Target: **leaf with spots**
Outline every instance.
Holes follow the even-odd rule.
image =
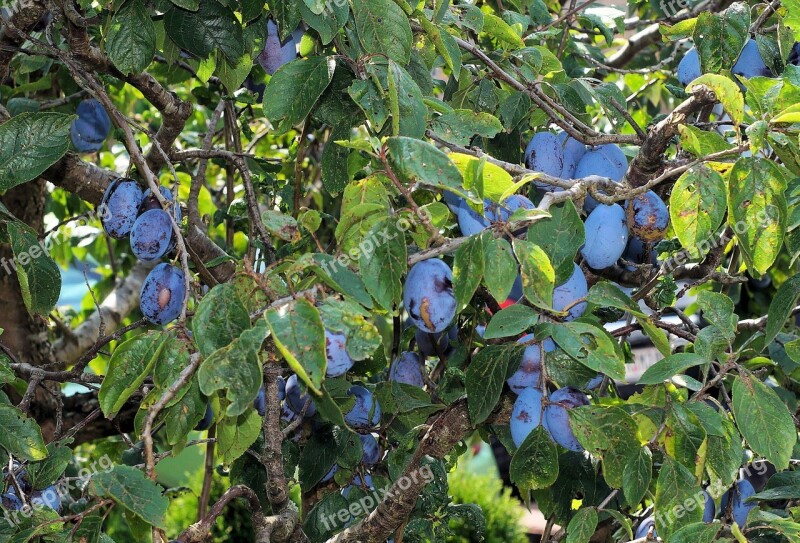
[[[701,247],[708,242],[723,222],[726,209],[726,185],[721,175],[705,165],[698,165],[685,172],[677,181],[671,193],[669,209],[672,225],[682,245],[695,259],[701,256]]]
[[[512,364],[520,362],[524,347],[514,344],[506,345],[490,345],[481,350],[472,360],[467,368],[465,380],[470,418],[475,425],[484,421],[494,409],[498,402],[505,382],[511,372]],[[513,367],[514,372],[517,367]]]
[[[40,427],[34,419],[28,417],[19,409],[10,405],[0,403],[0,441],[0,446],[9,453],[26,460],[35,461],[41,460],[47,457],[48,452],[43,439]]]
[[[434,187],[447,187],[462,191],[462,175],[447,155],[431,144],[417,139],[402,136],[389,138],[386,143],[389,154],[389,161],[396,174],[408,184],[416,182],[425,184]]]
[[[316,395],[320,394],[319,387],[324,379],[327,363],[325,344],[324,328],[318,311],[314,305],[303,297],[279,308],[271,308],[266,312],[265,317],[276,346],[291,368],[298,376]]]
[[[96,496],[110,498],[129,511],[133,513],[149,524],[159,528],[165,528],[165,516],[169,501],[163,494],[163,490],[161,486],[146,477],[142,471],[130,466],[118,465],[109,470],[96,473],[92,476],[91,485]]]
[[[373,226],[367,234],[360,247],[359,260],[359,265],[363,281],[367,290],[382,307],[390,311],[397,305],[402,297],[402,278],[407,269],[407,250],[404,232],[400,230],[396,219],[386,218]]]
[[[353,14],[358,38],[367,54],[382,54],[404,65],[409,63],[412,41],[412,32],[408,18],[401,8],[392,0],[352,0]]]

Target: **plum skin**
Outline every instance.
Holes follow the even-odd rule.
[[[573,179],[578,164],[585,154],[587,150],[585,145],[567,134],[566,132],[560,132],[558,138],[563,151],[561,179]]]
[[[185,290],[184,272],[180,269],[167,263],[161,263],[152,269],[143,283],[140,296],[140,308],[146,319],[154,324],[164,325],[178,318],[181,312]]]
[[[173,242],[173,234],[172,223],[169,215],[166,211],[159,209],[152,209],[146,211],[139,216],[131,229],[130,236],[131,249],[137,258],[145,262],[151,262],[159,259],[168,252]]]
[[[669,223],[669,211],[662,199],[654,191],[648,191],[632,198],[628,203],[626,210],[626,216],[628,225],[632,234],[643,241],[657,241],[663,239]]]
[[[373,434],[359,434],[362,445],[363,454],[362,457],[362,463],[369,466],[374,465],[380,460],[380,447],[376,438]]]
[[[607,144],[595,148],[586,152],[577,164],[574,174],[575,179],[582,179],[593,175],[607,178],[617,182],[621,182],[628,170],[627,158],[619,147],[614,144]],[[599,202],[589,194],[587,194],[584,205],[585,212],[590,212],[594,210]]]
[[[529,387],[521,390],[513,406],[510,424],[510,429],[513,441],[518,448],[521,445],[530,433],[538,426],[542,424],[543,416],[543,397],[542,392],[538,389],[533,387]]]
[[[574,264],[573,273],[565,282],[555,287],[553,291],[552,307],[557,311],[562,311],[575,301],[586,296],[588,292],[588,286],[585,275],[578,265]],[[581,302],[570,307],[568,311],[568,315],[565,320],[570,321],[582,316],[585,311],[587,306],[587,302]]]
[[[99,208],[99,212],[103,228],[108,235],[116,239],[123,239],[129,236],[132,228],[138,218],[138,210],[144,196],[141,188],[135,180],[124,178],[117,178],[110,183],[105,192]]]
[[[589,267],[596,269],[603,269],[612,265],[622,256],[628,241],[628,231],[625,212],[622,207],[617,204],[609,205],[598,205],[589,215],[585,223],[585,243],[580,251]]]
[[[418,353],[412,352],[403,352],[394,362],[389,373],[389,380],[396,382],[411,385],[420,388],[424,387],[424,380],[421,368],[424,361]]]
[[[376,398],[369,390],[364,387],[357,385],[349,387],[348,395],[355,397],[355,404],[344,416],[345,421],[353,428],[361,430],[371,428],[379,424],[381,416],[381,410]]]
[[[309,395],[301,390],[299,379],[296,374],[293,374],[287,379],[285,388],[286,400],[289,409],[297,415],[300,415]],[[305,414],[306,419],[312,417],[316,412],[316,406],[312,400]]]
[[[527,346],[523,352],[522,359],[519,367],[515,373],[506,380],[509,387],[514,393],[519,394],[526,388],[531,387],[540,389],[542,349],[541,344],[537,342],[536,344]],[[527,343],[534,340],[534,334],[527,334],[518,340],[517,343]]]
[[[326,329],[325,335],[327,366],[326,373],[327,377],[337,377],[343,375],[353,366],[354,362],[346,350],[346,338],[345,334],[332,332]]]
[[[696,47],[691,47],[686,53],[679,63],[677,69],[677,77],[680,83],[685,87],[689,85],[693,81],[702,75],[699,56]]]
[[[445,358],[450,355],[454,349],[451,342],[457,340],[458,331],[457,326],[453,325],[445,332],[431,334],[419,329],[415,330],[415,339],[417,347],[422,355],[428,357],[438,357],[440,352]]]
[[[96,152],[100,150],[104,141],[110,133],[111,121],[107,113],[100,102],[95,99],[88,99],[80,102],[76,110],[78,118],[74,120],[70,128],[71,139],[74,146],[79,152]]]
[[[293,36],[289,36],[285,41],[281,42],[277,26],[271,19],[267,19],[267,36],[265,42],[264,48],[257,58],[258,62],[267,74],[272,75],[283,65],[295,59],[297,55],[297,48],[296,42]]]
[[[652,528],[653,532],[651,537],[656,539],[657,535],[655,528],[655,517],[651,515],[643,520],[637,528],[636,533],[635,531],[634,539],[640,539],[646,537]]]
[[[199,431],[203,431],[209,429],[213,421],[214,416],[212,408],[210,402],[207,402],[206,409],[203,419],[200,420],[194,428],[194,430]]]
[[[444,261],[437,259],[429,259],[413,265],[406,278],[403,295],[403,304],[412,321],[418,329],[428,332],[435,333],[445,330],[454,318],[456,310],[456,302],[453,292],[453,279],[452,270]]]
[[[549,404],[544,408],[543,423],[551,437],[555,442],[565,448],[579,453],[584,450],[576,438],[571,428],[567,411],[573,408],[590,404],[584,392],[570,387],[564,387],[553,392],[549,398]]]

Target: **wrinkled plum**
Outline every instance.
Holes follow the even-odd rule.
[[[403,300],[404,306],[415,326],[421,330],[433,333],[440,332],[446,329],[453,319],[456,311],[456,302],[453,292],[453,279],[452,270],[444,261],[437,259],[430,259],[415,264],[409,272],[404,285]]]
[[[542,350],[541,352],[541,343],[537,343],[527,346],[523,352],[521,364],[517,370],[511,377],[507,379],[507,383],[512,391],[519,395],[527,387],[541,388],[540,379]],[[535,339],[533,334],[527,334],[518,340],[518,343],[527,343]]]
[[[178,318],[181,312],[185,290],[184,274],[182,270],[167,263],[161,263],[152,269],[146,278],[141,289],[140,304],[141,311],[145,318],[155,324],[164,325]]]
[[[583,451],[583,448],[575,437],[569,421],[568,410],[590,404],[587,396],[579,390],[570,387],[566,387],[557,390],[550,395],[548,405],[544,408],[543,423],[553,440],[564,448],[578,452]]]
[[[130,234],[130,243],[133,254],[140,260],[147,262],[158,260],[168,252],[172,244],[173,232],[172,223],[168,213],[160,209],[151,209],[141,214],[132,227]]]
[[[414,352],[403,352],[393,363],[389,375],[390,380],[397,382],[415,386],[421,388],[424,386],[424,381],[422,373],[421,374],[424,361],[418,353]]]
[[[571,306],[568,311],[568,315],[565,320],[570,321],[580,317],[584,312],[587,306],[587,302],[583,302],[573,305],[575,301],[586,296],[588,292],[588,287],[585,275],[578,265],[574,264],[573,273],[565,282],[555,287],[553,293],[552,307],[558,311],[563,311],[566,307]]]
[[[593,269],[604,269],[614,264],[621,256],[625,250],[628,239],[628,230],[626,222],[625,212],[622,207],[617,204],[609,205],[598,205],[589,215],[585,222],[585,243],[581,252],[587,264]]]
[[[348,395],[353,396],[355,400],[353,407],[343,416],[348,425],[358,430],[363,430],[371,428],[379,424],[381,415],[381,410],[376,398],[368,389],[358,385],[354,385],[349,388]]]
[[[669,210],[661,198],[654,191],[650,191],[636,196],[629,201],[626,208],[627,223],[631,233],[643,241],[657,241],[663,239],[669,223]]]
[[[105,192],[99,209],[99,213],[104,230],[110,236],[116,239],[122,239],[130,235],[131,230],[138,217],[138,210],[143,198],[143,192],[140,186],[133,179],[119,178],[111,182]]]
[[[70,130],[71,139],[74,146],[79,152],[96,152],[100,150],[111,129],[111,120],[100,102],[94,99],[88,99],[80,102],[77,108],[76,113],[78,118],[73,121]]]
[[[327,364],[326,376],[331,377],[337,377],[343,375],[353,366],[354,362],[346,350],[346,334],[330,332],[326,328],[325,333]]]
[[[539,389],[532,387],[521,390],[513,406],[510,424],[511,435],[515,445],[519,447],[531,432],[542,423],[543,406],[542,405],[543,397],[542,393]]]

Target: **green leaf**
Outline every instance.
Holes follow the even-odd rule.
[[[566,532],[566,543],[588,543],[590,539],[595,532],[598,522],[598,517],[597,510],[593,507],[581,507],[575,514],[568,524]]]
[[[764,343],[769,345],[781,330],[787,320],[791,315],[796,303],[798,296],[800,296],[800,273],[785,281],[780,287],[770,303],[769,309],[767,315]]]
[[[711,73],[706,73],[692,82],[688,89],[699,85],[703,85],[708,87],[714,91],[718,99],[735,124],[741,123],[744,116],[744,101],[742,93],[737,85],[727,77]]]
[[[528,228],[526,237],[527,241],[535,243],[541,247],[549,258],[555,271],[555,284],[560,284],[566,281],[572,274],[574,270],[573,262],[578,251],[584,245],[585,237],[583,223],[572,201],[568,200],[564,204],[550,207],[551,218],[544,218],[532,224]]]
[[[63,441],[55,441],[47,444],[47,457],[43,460],[29,464],[27,470],[30,482],[33,488],[41,490],[55,483],[62,475],[72,460],[73,452]]]
[[[634,461],[634,457],[638,455],[641,447],[637,434],[637,425],[633,418],[621,408],[617,407],[591,406],[585,406],[569,410],[570,425],[576,437],[583,447],[593,454],[601,458],[603,463],[603,476],[606,482],[613,488],[619,488],[623,486],[625,469],[628,464]]]
[[[148,332],[132,338],[118,345],[112,355],[98,395],[99,404],[105,416],[110,419],[116,415],[130,397],[139,387],[150,372],[158,358],[160,353],[170,336],[163,332]]]
[[[106,43],[106,50],[112,63],[124,74],[137,74],[143,72],[152,61],[156,47],[156,35],[155,26],[150,16],[147,8],[142,0],[127,0],[114,14],[111,20]]]
[[[731,144],[717,132],[705,131],[699,128],[689,125],[679,125],[681,147],[695,156],[701,158],[713,153],[731,149],[734,146]]]
[[[704,495],[695,478],[689,470],[669,457],[665,456],[663,465],[659,473],[656,489],[655,504],[655,511],[671,512],[676,507],[680,507],[684,514],[680,516],[676,515],[656,515],[656,527],[659,537],[671,542],[671,535],[684,526],[701,520],[703,513]],[[683,504],[694,501],[698,506],[689,511]]]
[[[162,493],[162,487],[153,481],[145,477],[143,472],[133,467],[124,465],[118,465],[109,470],[95,473],[90,481],[96,496],[110,498],[151,525],[162,529],[166,527],[165,516],[169,501]]]
[[[484,282],[490,294],[497,300],[505,300],[509,295],[518,276],[518,266],[511,246],[508,241],[502,238],[495,238],[488,232],[483,238],[484,270],[490,273],[484,273]]]
[[[706,441],[707,437],[704,427],[695,413],[681,404],[673,403],[668,410],[666,424],[666,431],[664,435],[664,446],[667,453],[673,458],[694,472],[695,476],[699,478],[703,475],[707,446]]]
[[[757,276],[763,275],[776,259],[781,248],[787,220],[787,205],[785,195],[786,181],[778,165],[769,160],[753,157],[743,157],[736,162],[729,175],[728,200],[729,222],[733,228],[740,246],[745,263],[749,271]]]
[[[295,125],[304,120],[332,80],[336,65],[335,60],[331,57],[315,56],[293,61],[282,66],[271,78],[264,91],[264,113],[274,127],[277,134],[282,134],[288,131]]]
[[[535,306],[546,309],[551,307],[555,278],[555,273],[548,257],[544,250],[536,244],[530,242],[514,239],[513,244],[514,252],[520,264],[520,269],[524,297]]]
[[[704,165],[698,165],[685,172],[677,181],[670,196],[669,209],[672,226],[682,245],[695,259],[707,252],[714,235],[724,219],[726,208],[726,185],[720,174]]]
[[[168,37],[180,48],[190,52],[202,59],[207,59],[213,52],[218,51],[229,61],[234,64],[239,60],[244,53],[244,43],[241,25],[232,11],[218,2],[209,1],[200,2],[197,11],[190,11],[175,7],[168,10],[164,15],[164,26]]]
[[[734,3],[720,15],[709,11],[701,11],[693,31],[693,39],[698,51],[702,68],[701,72],[705,74],[710,72],[714,74],[720,73],[722,69],[731,69],[743,48],[749,35],[750,19],[749,7],[744,3]]]
[[[284,241],[295,242],[299,241],[301,238],[296,219],[290,215],[283,213],[279,211],[270,209],[262,212],[262,221],[269,232]]]
[[[325,345],[324,328],[318,310],[307,300],[302,297],[283,307],[269,309],[265,316],[277,348],[285,358],[290,367],[315,395],[320,395],[319,387],[324,379],[327,365]]]
[[[358,38],[367,54],[381,54],[404,65],[409,63],[412,40],[412,32],[408,18],[401,8],[392,0],[353,0],[353,14]]]
[[[70,128],[75,116],[51,112],[21,113],[0,125],[0,190],[4,191],[23,183],[33,180],[64,156],[69,148],[70,138]]]
[[[468,110],[458,109],[437,118],[431,125],[433,132],[442,139],[464,146],[469,145],[474,135],[478,135],[487,138],[492,138],[502,130],[502,125],[496,117],[488,113],[475,112]]]
[[[613,341],[602,329],[590,324],[579,322],[568,322],[560,324],[552,323],[541,324],[537,326],[536,336],[542,338],[549,336],[572,358],[587,367],[615,379],[623,380],[625,376],[625,365],[618,355]]]
[[[722,524],[718,523],[707,523],[700,522],[688,524],[674,533],[670,539],[670,543],[712,543],[716,538],[717,533],[721,530]]]
[[[416,139],[402,136],[389,138],[386,143],[389,154],[389,161],[396,174],[400,176],[402,180],[409,184],[416,182],[423,183],[433,187],[447,187],[462,190],[462,175],[447,155],[429,143]]]
[[[392,311],[402,298],[402,278],[405,274],[407,269],[407,250],[404,231],[399,228],[397,218],[386,218],[373,226],[360,245],[359,264],[361,275],[366,289],[383,308]]]
[[[500,45],[505,49],[517,49],[525,47],[524,42],[517,32],[502,19],[489,13],[484,12],[484,16],[483,33],[497,40]]]
[[[747,374],[741,374],[735,379],[732,389],[732,409],[737,426],[750,447],[755,453],[763,456],[775,465],[778,471],[784,470],[788,467],[794,445],[797,439],[797,434],[791,415],[786,406],[776,393],[768,386]]]
[[[524,332],[536,324],[538,320],[538,313],[531,308],[521,304],[513,304],[500,311],[494,315],[487,326],[483,337],[487,340],[505,337],[515,336]]]
[[[217,350],[229,344],[245,330],[250,327],[250,318],[247,310],[237,294],[235,285],[228,283],[223,283],[212,288],[203,298],[197,308],[192,321],[193,339],[199,351],[205,358]]]
[[[167,442],[174,446],[182,442],[204,417],[207,409],[208,401],[202,394],[195,378],[188,385],[180,400],[170,402],[168,409],[163,413],[166,429]]]
[[[500,202],[509,190],[513,190],[514,182],[510,174],[498,166],[487,162],[485,158],[481,159],[465,154],[451,153],[449,157],[463,177],[463,188],[473,191],[481,198],[487,198],[493,202]]]
[[[351,300],[347,299],[341,300],[329,297],[318,307],[326,330],[343,333],[346,335],[346,349],[351,358],[356,361],[364,360],[372,356],[381,343],[380,333],[375,325],[371,322],[373,318],[372,314]]]
[[[331,255],[320,253],[315,253],[312,258],[315,264],[315,270],[317,274],[324,282],[337,291],[350,296],[363,306],[369,309],[373,307],[372,299],[368,293],[361,277],[345,266],[341,265],[336,258]]]
[[[306,22],[308,26],[318,32],[323,44],[327,45],[331,43],[336,35],[348,20],[349,10],[349,5],[345,2],[325,2],[324,8],[321,14],[314,14],[302,0],[286,0],[274,3],[280,5],[300,4],[300,15],[302,15],[302,21]],[[287,37],[298,25],[300,21],[300,16],[295,23],[293,17],[291,22],[286,24],[286,36],[281,32],[283,38]]]
[[[387,78],[389,93],[390,110],[392,114],[393,135],[405,136],[415,138],[422,138],[425,132],[427,113],[427,107],[424,102],[421,90],[409,73],[399,64],[390,60]]]
[[[508,345],[489,345],[475,355],[467,368],[466,377],[467,400],[471,421],[475,424],[480,424],[491,414],[500,398],[504,383],[509,376],[512,363],[515,371],[521,358],[524,347],[520,345],[512,344]]]
[[[509,468],[509,475],[512,482],[522,489],[528,489],[535,490],[549,487],[557,480],[559,472],[558,455],[556,446],[551,440],[547,430],[540,424],[529,434],[513,455]]]
[[[638,384],[647,385],[651,385],[658,384],[669,379],[678,374],[691,367],[703,364],[707,361],[696,353],[678,353],[658,361],[647,369],[637,382]]]
[[[45,445],[40,428],[35,420],[26,416],[20,409],[0,402],[0,426],[2,430],[0,434],[0,446],[9,453],[26,460],[35,461],[41,460],[47,457],[48,451]]]
[[[214,352],[203,361],[198,371],[198,381],[203,394],[210,397],[218,390],[227,390],[226,397],[230,402],[225,413],[230,417],[241,415],[251,406],[262,384],[262,367],[258,356],[262,343],[269,333],[265,319],[259,319],[254,327],[245,331],[228,345]]]
[[[242,456],[258,437],[263,421],[255,409],[245,411],[241,416],[224,418],[218,425],[217,430],[218,450],[225,463],[230,463]]]
[[[16,265],[16,272],[25,305],[31,314],[47,315],[55,306],[60,294],[62,280],[60,271],[56,263],[51,258],[46,245],[40,240],[33,229],[21,222],[15,220],[6,222],[0,216],[0,223],[5,223]]]
[[[630,504],[637,504],[641,502],[650,484],[652,476],[652,454],[648,447],[641,447],[638,452],[624,468],[623,475],[623,491],[626,501]]]
[[[479,286],[484,274],[484,260],[482,236],[473,236],[457,249],[454,258],[453,276],[454,294],[457,304],[457,309],[463,309],[470,301],[473,295]]]

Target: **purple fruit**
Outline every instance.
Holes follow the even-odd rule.
[[[396,382],[415,386],[420,388],[424,388],[424,381],[422,373],[421,374],[424,361],[418,353],[414,352],[403,352],[393,363],[389,375],[390,380]]]
[[[625,212],[622,207],[617,204],[609,205],[598,205],[589,215],[585,222],[585,244],[580,251],[589,267],[596,269],[603,269],[612,265],[620,258],[626,247],[628,239],[628,230],[626,222]]]
[[[601,385],[604,378],[603,374],[598,373],[597,375],[588,381],[584,388],[588,390],[592,390],[597,388]]]
[[[265,390],[262,385],[259,390],[255,399],[253,403],[254,407],[260,416],[265,416],[266,408],[266,403]]]
[[[132,228],[130,234],[130,242],[132,251],[139,260],[150,262],[157,260],[166,254],[172,245],[173,237],[172,223],[168,213],[160,209],[150,209],[139,216]]]
[[[453,319],[456,311],[456,302],[453,292],[453,279],[452,270],[444,261],[437,259],[430,259],[415,264],[409,272],[405,282],[403,297],[404,306],[414,324],[421,330],[433,333],[440,332],[446,329]]]
[[[376,426],[380,423],[381,411],[379,404],[372,393],[367,389],[358,385],[353,385],[348,391],[348,395],[353,396],[355,400],[353,407],[343,416],[348,425],[358,430],[364,430]]]
[[[359,436],[361,440],[363,452],[362,463],[369,466],[375,465],[380,459],[380,448],[377,440],[374,434],[360,434]]]
[[[627,222],[632,234],[644,241],[657,241],[663,239],[669,223],[669,210],[661,198],[654,191],[650,191],[636,196],[629,201],[626,210]]]
[[[78,118],[74,120],[71,126],[70,133],[74,147],[80,152],[96,152],[100,150],[104,141],[110,133],[111,123],[110,119],[108,115],[100,102],[94,99],[82,100],[78,106],[76,112]]]
[[[760,76],[767,77],[771,77],[774,75],[764,62],[760,54],[755,40],[749,38],[731,71],[733,74],[748,78]]]
[[[588,292],[588,287],[585,275],[578,265],[574,264],[573,274],[563,283],[554,288],[552,306],[556,311],[563,311],[566,307],[571,306],[568,311],[568,315],[565,320],[570,321],[582,316],[587,306],[586,302],[571,305],[575,301],[586,296]]]
[[[527,346],[523,352],[521,363],[517,371],[506,381],[512,391],[519,395],[526,387],[541,388],[540,378],[542,353],[541,344],[537,343]],[[519,343],[527,343],[535,339],[533,334],[528,334],[516,341]]]
[[[685,87],[689,85],[693,81],[702,75],[699,55],[696,48],[694,47],[690,48],[681,60],[677,68],[677,77],[681,85]]]
[[[277,26],[271,19],[267,19],[267,35],[264,48],[257,58],[258,62],[268,75],[272,75],[282,66],[290,62],[296,58],[297,54],[297,45],[293,36],[289,36],[285,41],[280,40]]]
[[[743,479],[735,483],[733,491],[734,494],[732,507],[733,519],[740,527],[744,527],[746,523],[749,512],[757,507],[756,502],[749,502],[745,500],[756,493],[752,484],[745,479]]]
[[[302,414],[302,410],[309,396],[308,394],[303,392],[300,383],[296,374],[292,374],[286,382],[285,393],[286,391],[286,402],[291,410],[297,415]],[[316,408],[314,402],[312,400],[305,414],[306,418],[312,417],[316,412]]]
[[[16,510],[21,510],[23,506],[22,501],[18,497],[14,488],[10,487],[7,493],[0,495],[0,503],[4,509],[11,511]]]
[[[346,338],[345,334],[331,332],[326,329],[325,334],[327,364],[326,377],[337,377],[343,375],[353,366],[354,362],[347,352],[346,347]]]
[[[325,482],[330,481],[338,470],[339,468],[338,464],[334,464],[330,470],[328,472],[321,480],[321,482]]]
[[[341,490],[341,494],[346,498],[350,495],[349,494],[353,489],[357,488],[363,491],[370,491],[374,490],[374,487],[372,479],[370,475],[366,474],[362,481],[361,475],[356,475],[353,480],[353,483],[347,486]]]
[[[182,270],[167,263],[161,263],[151,270],[143,284],[140,297],[140,309],[145,318],[154,324],[163,325],[177,319],[181,312],[185,290],[184,274]]]
[[[278,397],[279,401],[283,401],[285,397],[285,393],[286,383],[285,379],[281,376],[280,375],[277,379],[278,389]]]
[[[550,132],[544,131],[535,134],[527,145],[524,156],[524,161],[527,168],[534,171],[539,172],[555,177],[560,177],[563,170],[564,150],[558,136]],[[541,189],[549,191],[560,191],[561,189],[546,183],[535,181],[536,186]]]
[[[470,236],[481,232],[489,226],[490,222],[473,210],[464,199],[462,200],[456,210],[456,216],[459,228],[463,236]]]
[[[562,169],[560,177],[563,179],[574,179],[577,165],[586,153],[586,146],[582,143],[568,135],[565,131],[558,134],[558,139],[562,147],[563,152]]]
[[[531,432],[542,423],[543,406],[542,405],[543,398],[542,393],[539,389],[532,387],[521,390],[513,406],[510,424],[510,429],[513,441],[518,448]]]
[[[516,210],[521,209],[534,209],[535,205],[525,196],[514,194],[505,199],[502,204],[495,204],[487,199],[484,204],[484,216],[491,222],[497,222],[498,220],[506,223]]]
[[[143,199],[143,193],[141,188],[133,179],[119,178],[111,182],[105,192],[99,209],[102,225],[107,234],[116,239],[122,239],[128,236],[138,216],[138,209]]]
[[[544,410],[543,423],[553,440],[564,448],[578,452],[583,451],[583,448],[575,437],[569,421],[568,410],[581,406],[589,405],[589,400],[583,392],[570,387],[566,387],[557,390],[550,395],[548,404]]]
[[[437,333],[430,333],[417,329],[415,333],[415,339],[417,347],[422,355],[428,357],[438,357],[440,352],[446,358],[455,348],[450,344],[457,339],[458,331],[457,326],[453,325],[445,331]]]
[[[800,42],[795,42],[791,50],[787,60],[787,64],[790,64],[796,66],[800,66]]]
[[[716,513],[714,501],[708,492],[704,490],[704,508],[702,521],[706,523],[713,522]]]
[[[649,264],[653,265],[657,264],[657,254],[655,250],[651,248],[650,253],[650,259],[646,258],[646,244],[639,238],[633,235],[630,235],[626,248],[623,254],[623,258],[628,261],[637,264]]]
[[[634,538],[639,539],[645,538],[649,533],[652,528],[652,533],[651,538],[654,539],[658,536],[655,529],[655,516],[649,516],[642,521],[636,530]]]
[[[172,203],[166,211],[174,215],[176,223],[180,223],[182,218],[180,205],[176,203],[172,191],[168,188],[160,185],[159,189],[165,200]],[[153,194],[151,190],[147,189],[143,196],[142,202],[139,209],[139,213],[141,214],[150,209],[163,209],[159,201]]]
[[[203,419],[200,420],[194,428],[194,430],[199,431],[205,431],[210,427],[213,422],[214,414],[210,403],[207,401],[207,407]]]
[[[627,170],[627,161],[613,149],[619,147],[609,148],[602,146],[593,150],[587,151],[577,165],[574,175],[575,179],[582,179],[591,176],[598,176],[610,179],[613,181],[618,182],[622,180]],[[597,200],[592,197],[591,194],[587,194],[584,205],[584,209],[590,213],[598,204]]]
[[[55,486],[52,485],[41,491],[34,491],[31,495],[30,503],[35,507],[47,507],[56,511],[59,512],[61,508],[61,500],[58,492]]]

